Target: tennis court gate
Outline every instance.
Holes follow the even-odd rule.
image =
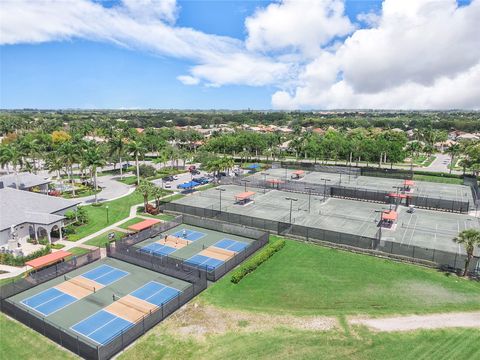
[[[8,300],[8,298],[43,283],[93,262],[99,260],[101,256],[99,248],[93,251],[74,258],[31,274],[24,278],[15,280],[0,287],[0,308],[2,312],[47,337],[58,344],[68,349],[79,356],[90,359],[98,359],[98,348],[92,346],[77,336],[73,336],[60,327],[51,323],[45,318],[40,318],[28,310],[19,307]]]
[[[162,210],[169,212],[189,214],[206,218],[210,217],[218,220],[273,232],[282,235],[297,237],[309,241],[331,243],[343,247],[343,246],[361,249],[367,252],[402,259],[407,259],[420,262],[426,265],[444,267],[450,270],[457,269],[459,272],[464,266],[467,255],[439,250],[409,245],[401,244],[395,242],[380,240],[376,237],[370,237],[346,233],[339,231],[334,231],[277,221],[253,217],[245,215],[226,212],[170,202],[162,205]],[[470,264],[470,272],[476,272],[475,265],[479,261],[479,257],[475,257]]]
[[[249,238],[255,240],[247,247],[230,259],[225,262],[220,266],[212,270],[205,266],[204,268],[185,264],[185,259],[179,258],[172,254],[168,255],[155,255],[139,251],[141,247],[137,246],[138,242],[133,242],[127,238],[117,240],[114,245],[107,248],[107,254],[112,257],[144,267],[151,267],[158,270],[155,270],[171,276],[175,276],[171,269],[190,273],[193,272],[200,272],[210,281],[216,281],[268,243],[270,233],[225,222],[210,218],[193,216],[186,214],[176,218],[174,223],[165,223],[165,226],[171,228],[175,227],[182,223],[225,233]],[[160,235],[165,229],[149,236],[151,237]]]
[[[251,187],[265,189],[273,188],[282,191],[297,193],[310,194],[318,196],[324,196],[355,200],[384,203],[395,203],[395,199],[390,197],[387,191],[348,187],[339,185],[317,184],[300,181],[285,179],[280,183],[273,186],[263,179],[251,178],[246,184]],[[407,202],[420,208],[451,212],[467,213],[470,209],[470,201],[460,201],[436,198],[437,197],[419,196],[415,195]],[[226,177],[221,180],[221,185],[230,185],[245,186],[244,179],[239,177]]]

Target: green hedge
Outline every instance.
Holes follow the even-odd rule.
[[[11,254],[7,253],[0,253],[0,264],[8,265],[13,266],[24,266],[26,262],[45,255],[50,254],[51,250],[50,246],[47,245],[46,247],[40,250],[34,252],[27,256],[15,256]]]
[[[281,249],[285,246],[286,241],[282,239],[268,245],[247,261],[236,270],[233,273],[231,277],[231,282],[236,284],[240,282],[246,275],[252,272],[260,265],[271,257],[275,253]]]

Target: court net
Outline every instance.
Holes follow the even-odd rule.
[[[75,277],[70,277],[66,275],[64,275],[64,280],[69,282],[77,286],[81,287],[90,291],[94,293],[96,292],[96,288],[95,287],[84,283],[80,280]]]
[[[167,242],[178,244],[183,244],[188,245],[190,242],[191,241],[183,238],[177,237],[173,235],[167,235],[165,239],[165,237],[160,240],[164,240],[162,241]]]
[[[142,306],[142,304],[129,300],[125,297],[122,297],[115,294],[113,294],[113,300],[128,307],[132,308],[142,313],[147,314],[151,313],[151,308],[144,306]]]

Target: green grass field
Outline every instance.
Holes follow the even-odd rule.
[[[480,310],[480,283],[460,279],[454,276],[449,277],[435,270],[347,252],[288,240],[286,246],[266,262],[236,285],[230,282],[230,277],[226,276],[199,296],[202,301],[220,307],[272,313],[288,313],[296,315],[333,315],[368,314],[372,316],[391,314],[425,313]]]
[[[439,183],[452,184],[457,184],[462,185],[463,183],[463,179],[450,177],[444,177],[433,175],[428,175],[414,174],[413,179],[419,181],[426,181]]]
[[[143,203],[143,196],[135,191],[133,193],[119,199],[103,203],[98,206],[89,205],[84,207],[88,215],[89,221],[87,224],[80,226],[76,228],[76,233],[68,236],[69,241],[76,241],[86,236],[96,232],[129,216],[131,206]],[[108,211],[108,222],[107,219],[107,210],[106,208],[107,204],[109,208]]]
[[[86,245],[96,246],[99,247],[104,248],[106,243],[110,242],[108,236],[111,232],[115,233],[115,240],[121,239],[122,238],[126,236],[128,234],[118,231],[107,231],[96,237],[85,242]]]
[[[354,333],[335,331],[318,332],[280,328],[259,332],[228,332],[224,334],[208,336],[205,340],[197,340],[183,336],[176,336],[162,329],[162,324],[152,332],[148,334],[135,345],[120,356],[119,359],[204,359],[208,360],[223,359],[239,360],[248,359],[356,359],[360,360],[383,359],[415,360],[420,359],[474,359],[480,357],[480,330],[456,330],[419,331],[407,333],[373,333],[359,327]]]
[[[17,322],[9,319],[2,313],[0,313],[0,358],[7,360],[8,359],[37,360],[75,359],[75,357],[63,349],[40,334]]]

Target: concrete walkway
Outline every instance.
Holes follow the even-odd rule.
[[[120,178],[118,175],[113,176],[111,175],[107,175],[98,177],[97,182],[98,186],[102,188],[101,192],[97,194],[97,198],[98,202],[111,201],[128,195],[135,191],[135,187],[132,185],[128,185],[116,180]],[[82,205],[87,205],[95,202],[95,195],[91,195],[85,197],[77,198],[74,200],[81,201]]]

